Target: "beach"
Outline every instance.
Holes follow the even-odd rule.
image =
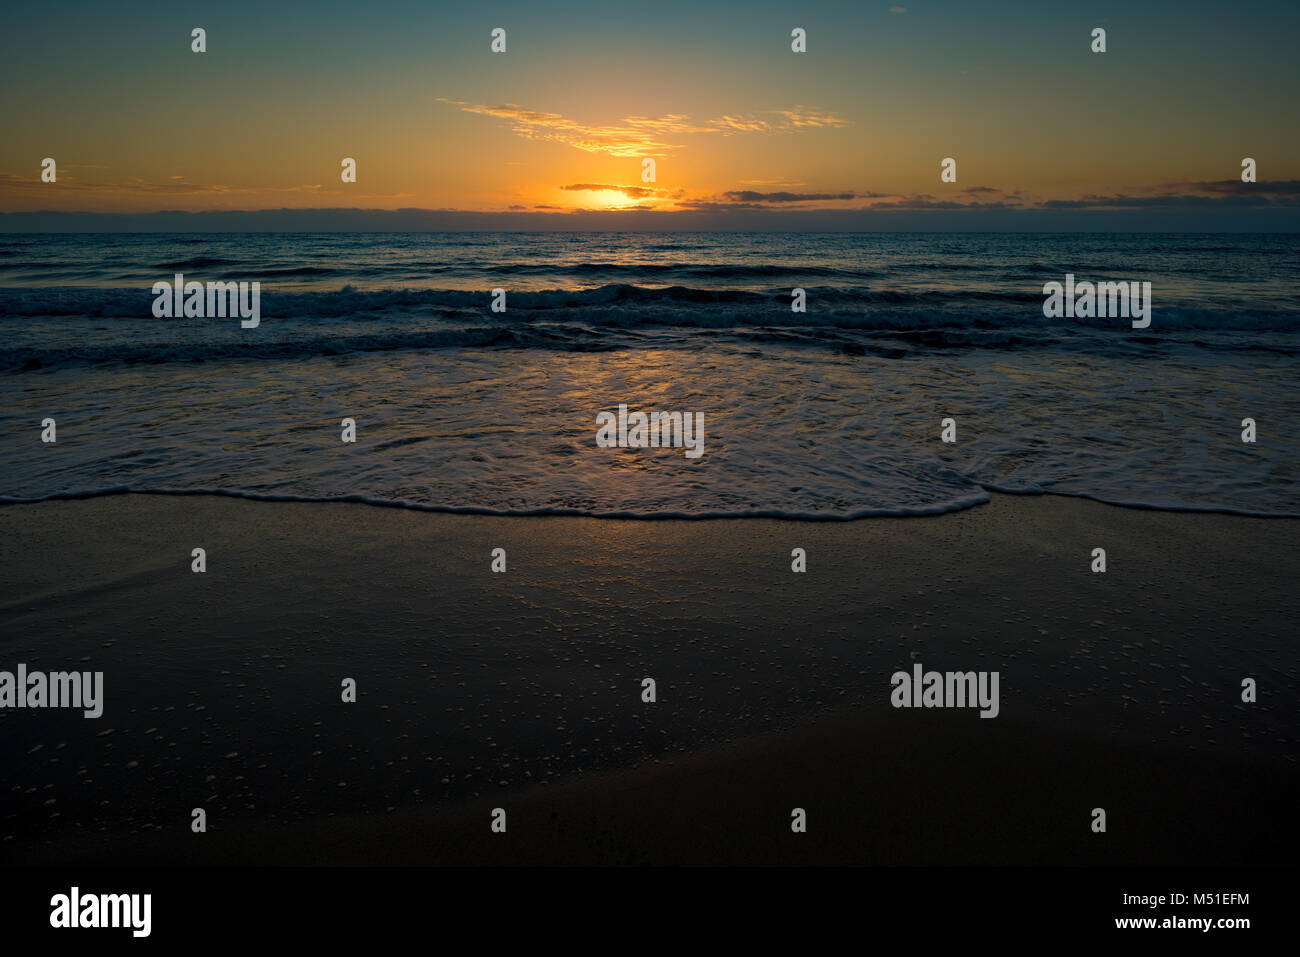
[[[730,939],[826,936],[1006,943],[1277,931],[1300,841],[1300,165],[1295,122],[1300,5],[1126,4],[1120,12],[1038,4],[507,4],[493,7],[222,4],[188,13],[74,4],[15,8],[0,39],[7,136],[0,152],[0,868],[0,918],[11,940],[154,940],[174,950],[279,939],[335,951],[468,928],[502,941],[561,928],[598,941],[722,928]]]
[[[103,671],[103,716],[91,720],[72,710],[0,710],[0,752],[6,768],[0,854],[8,863],[613,864],[1265,864],[1281,862],[1297,788],[1295,740],[1300,687],[1294,665],[1296,519],[1123,508],[1072,497],[991,495],[989,503],[944,515],[813,522],[757,518],[630,520],[452,514],[354,503],[269,502],[210,495],[121,494],[0,507],[3,668]],[[990,721],[971,708],[892,708],[891,674],[923,668],[1000,673],[1000,712]],[[806,810],[808,833],[791,832],[792,809]],[[1095,547],[1107,549],[1106,573],[1090,570]],[[205,809],[207,833],[191,833],[193,809]],[[494,807],[507,813],[505,834],[489,829]],[[791,572],[794,548],[806,549],[807,572]],[[206,549],[206,572],[190,570],[195,547]],[[1242,702],[1245,678],[1258,682],[1258,701]],[[1092,831],[1093,809],[1106,809],[1106,833]],[[644,678],[655,679],[657,701],[643,701]],[[506,571],[490,570],[496,548],[505,549]],[[356,681],[356,703],[341,700],[347,678]]]

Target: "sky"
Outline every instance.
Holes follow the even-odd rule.
[[[11,222],[85,222],[68,214],[288,210],[430,210],[429,222],[590,222],[678,221],[703,228],[876,220],[892,224],[1054,222],[1094,213],[1097,223],[1140,222],[1147,213],[1189,223],[1300,228],[1300,140],[1295,121],[1300,79],[1300,4],[962,2],[530,3],[226,3],[28,4],[13,6],[0,41],[0,214],[57,211],[64,217],[0,217]],[[1256,159],[1258,183],[1240,182],[1244,157]],[[506,53],[491,52],[491,30],[506,30]],[[57,182],[40,180],[44,157],[57,161]],[[191,52],[194,27],[206,30],[207,52]],[[356,160],[356,183],[340,180],[343,158]],[[1092,53],[1092,30],[1106,29],[1106,53]],[[795,27],[806,30],[807,53],[790,50]],[[943,159],[955,159],[956,182],[940,181]],[[645,159],[655,161],[654,182],[642,178]]]

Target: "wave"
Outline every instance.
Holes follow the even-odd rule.
[[[113,363],[148,364],[175,362],[199,363],[229,360],[289,360],[385,351],[457,348],[559,348],[575,350],[583,347],[576,337],[558,337],[541,329],[480,327],[408,332],[383,335],[339,335],[287,340],[241,343],[226,342],[118,344],[96,347],[91,345],[57,348],[0,349],[0,370],[15,371],[47,370],[72,365]]]
[[[241,265],[241,261],[216,257],[194,257],[194,258],[173,262],[157,263],[149,267],[155,269],[188,269],[232,265]]]
[[[745,289],[619,284],[589,288],[509,292],[506,313],[490,311],[491,292],[456,289],[343,289],[305,292],[263,291],[260,302],[261,323],[255,333],[228,319],[156,319],[150,289],[69,287],[0,289],[0,319],[8,332],[0,351],[0,370],[26,371],[89,363],[207,362],[234,359],[284,360],[370,351],[505,348],[593,350],[633,347],[651,336],[657,346],[694,339],[815,346],[853,354],[905,355],[907,349],[1027,349],[1047,347],[1092,350],[1128,350],[1173,341],[1220,350],[1300,351],[1288,336],[1242,336],[1233,333],[1293,333],[1300,329],[1300,309],[1189,305],[1155,306],[1151,328],[1137,331],[1124,319],[1045,319],[1041,313],[1042,295],[1027,290],[916,290],[829,286],[807,286],[807,312],[792,313],[789,288]],[[26,334],[22,325],[35,318],[50,320]]]
[[[993,319],[1005,314],[1005,306],[1024,306],[1021,317],[1039,322],[1084,323],[1088,320],[1044,320],[1040,307],[1045,297],[1038,288],[1004,289],[954,288],[918,289],[847,286],[807,286],[808,312],[790,313],[791,288],[739,289],[682,285],[643,285],[616,283],[585,288],[509,291],[507,314],[490,314],[491,289],[380,288],[363,290],[349,284],[336,290],[284,291],[262,288],[262,315],[289,318],[347,318],[359,315],[461,309],[505,319],[521,310],[565,310],[612,304],[667,305],[747,304],[773,310],[770,318],[815,324],[829,307],[869,309],[883,305],[906,306],[928,311],[949,306],[983,307]],[[119,317],[152,320],[152,288],[58,286],[50,287],[0,287],[0,317],[21,318],[55,316]],[[1295,332],[1300,326],[1300,301],[1265,309],[1243,303],[1198,304],[1179,302],[1163,307],[1158,300],[1154,311],[1183,328],[1266,329]],[[308,274],[331,271],[325,267],[299,267],[285,272]],[[864,323],[871,323],[872,315],[863,314]],[[1099,319],[1095,323],[1110,324],[1115,320]]]
[[[668,276],[685,278],[732,279],[791,277],[832,277],[848,279],[875,278],[881,275],[878,271],[848,269],[840,267],[783,265],[779,264],[703,264],[684,262],[644,263],[584,262],[564,265],[517,263],[477,267],[472,271],[483,274],[580,276],[599,275],[620,276]]]

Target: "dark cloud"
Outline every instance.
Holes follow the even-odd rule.
[[[1300,195],[1300,180],[1264,181],[1253,183],[1245,183],[1239,180],[1230,180],[1172,183],[1162,184],[1157,189],[1163,193],[1192,193],[1201,192],[1219,195],[1255,195],[1264,194],[1276,196],[1293,196]]]
[[[721,197],[724,203],[742,204],[765,203],[789,203],[831,201],[844,201],[860,198],[864,198],[864,194],[858,194],[853,192],[827,193],[761,192],[745,190],[724,192]]]
[[[1254,183],[1245,183],[1233,180],[1162,184],[1143,196],[1120,193],[1109,195],[1089,194],[1077,199],[1044,201],[1041,206],[1046,209],[1202,208],[1210,209],[1219,208],[1290,207],[1300,206],[1300,180]]]

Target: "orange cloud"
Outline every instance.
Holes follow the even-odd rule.
[[[602,153],[619,158],[635,158],[662,154],[684,148],[683,144],[666,142],[661,137],[668,135],[733,134],[766,134],[789,133],[810,129],[843,127],[851,124],[833,113],[800,106],[786,110],[772,110],[740,115],[726,115],[698,124],[685,114],[669,114],[658,117],[624,117],[618,125],[585,125],[556,113],[533,110],[513,104],[481,105],[443,98],[439,100],[469,113],[507,120],[515,134],[527,138],[560,142],[588,152]]]

